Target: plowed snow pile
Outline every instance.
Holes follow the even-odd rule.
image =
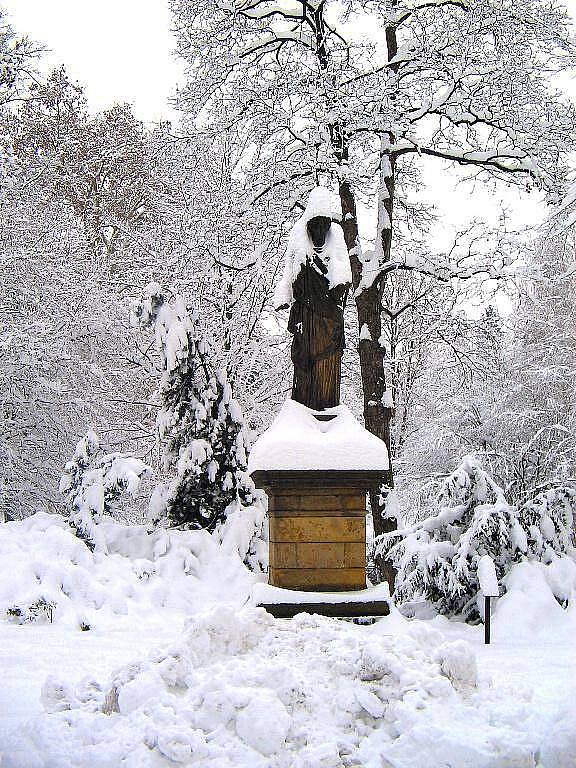
[[[156,534],[139,533],[131,554],[119,527],[109,531],[109,554],[92,554],[58,521],[51,526],[44,516],[35,522],[12,524],[12,533],[0,535],[0,557],[31,557],[23,542],[33,542],[38,563],[12,562],[7,581],[18,578],[27,582],[29,572],[52,586],[48,597],[66,605],[55,609],[63,646],[73,656],[78,638],[88,636],[65,618],[87,611],[95,626],[114,623],[118,606],[110,596],[122,594],[127,632],[145,631],[145,614],[153,612],[175,626],[171,635],[107,674],[59,675],[58,668],[37,682],[44,712],[18,722],[0,744],[1,768],[63,768],[68,766],[146,768],[175,765],[265,768],[339,768],[350,765],[371,768],[538,768],[567,768],[576,764],[576,728],[569,693],[545,689],[537,693],[513,679],[515,662],[527,651],[527,670],[533,666],[532,648],[517,636],[505,652],[505,640],[492,656],[482,657],[481,630],[441,619],[408,622],[396,614],[371,626],[358,626],[344,621],[301,615],[291,620],[274,620],[260,608],[241,607],[253,577],[211,542],[194,534],[172,534],[161,555],[153,552]],[[568,639],[575,629],[573,612],[559,608],[552,625],[561,643],[542,652],[551,674],[565,660]],[[22,643],[42,643],[42,630],[48,627],[27,621],[14,627],[0,621],[0,643],[3,629],[19,632]],[[42,596],[36,589],[18,594],[13,584],[9,600],[25,607],[26,600]],[[502,601],[507,616],[516,617],[513,589]],[[534,580],[541,591],[547,589],[543,574]],[[531,680],[547,675],[541,663]],[[6,586],[0,596],[0,611],[6,607]],[[522,611],[528,610],[524,593],[519,589]],[[505,632],[495,615],[495,631]],[[517,582],[526,585],[527,568]],[[187,613],[184,629],[177,618]],[[187,560],[194,545],[194,560]]]

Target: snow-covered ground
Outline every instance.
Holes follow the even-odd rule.
[[[154,533],[110,523],[105,533],[108,551],[92,554],[58,518],[38,515],[28,521],[0,526],[0,767],[9,768],[87,766],[235,766],[255,768],[337,768],[344,766],[423,768],[571,768],[576,765],[576,709],[574,705],[576,612],[558,606],[547,583],[554,575],[538,564],[521,564],[509,576],[509,593],[498,602],[493,620],[493,645],[483,646],[483,629],[443,619],[407,620],[395,613],[371,626],[358,626],[346,621],[301,615],[291,620],[277,620],[246,602],[254,579],[233,556],[202,534]],[[52,620],[39,609],[41,622],[26,621],[26,607],[42,599],[51,604]],[[11,621],[4,618],[7,607],[21,610]]]

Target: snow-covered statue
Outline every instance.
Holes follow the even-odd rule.
[[[294,366],[292,399],[314,410],[320,410],[338,405],[340,398],[341,362],[345,342],[343,311],[349,287],[352,281],[349,258],[341,226],[333,220],[334,207],[331,191],[322,187],[317,187],[311,191],[305,211],[291,230],[286,251],[283,276],[275,291],[275,308],[280,309],[290,307],[288,329],[293,335],[291,355]]]

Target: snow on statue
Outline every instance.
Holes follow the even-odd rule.
[[[283,276],[275,291],[274,301],[277,309],[291,307],[288,329],[293,335],[291,355],[294,366],[292,399],[317,410],[338,405],[340,397],[341,360],[344,347],[344,328],[343,311],[349,286],[352,281],[349,259],[341,226],[333,221],[334,206],[330,190],[317,186],[311,192],[304,212],[291,231],[286,252]]]
[[[248,463],[248,472],[323,470],[358,471],[386,471],[389,467],[388,453],[384,443],[361,426],[345,404],[340,404],[341,360],[345,342],[343,312],[349,287],[352,279],[349,257],[342,228],[333,218],[337,207],[330,191],[322,186],[311,190],[304,212],[292,228],[288,239],[283,275],[275,290],[274,305],[277,309],[290,307],[288,329],[293,335],[291,355],[294,366],[294,377],[291,398],[285,402],[271,425],[252,446]],[[331,421],[318,421],[315,412],[330,409]]]

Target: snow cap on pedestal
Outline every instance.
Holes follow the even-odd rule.
[[[352,278],[348,253],[341,226],[333,220],[321,253],[316,253],[307,231],[307,224],[310,220],[320,216],[332,219],[338,215],[336,202],[331,191],[324,187],[316,187],[311,191],[305,210],[290,232],[285,257],[284,272],[274,294],[274,306],[278,308],[291,304],[293,297],[292,286],[298,275],[302,265],[308,261],[312,263],[314,257],[321,259],[327,267],[327,277],[330,289],[352,282]]]
[[[371,470],[382,471],[388,469],[389,465],[387,450],[384,442],[367,431],[356,419],[349,409],[343,404],[323,411],[322,415],[335,415],[330,421],[321,421],[315,418],[316,412],[289,398],[284,404],[270,427],[261,435],[252,448],[248,463],[249,474],[256,471],[333,470],[352,471]]]

